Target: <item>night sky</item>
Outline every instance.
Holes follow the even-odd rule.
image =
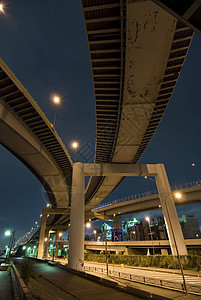
[[[87,144],[94,148],[96,130],[95,125],[95,111],[90,64],[87,41],[81,7],[80,0],[61,0],[57,3],[51,0],[35,1],[20,0],[6,1],[6,15],[0,14],[0,56],[14,73],[31,95],[35,99],[50,121],[53,123],[55,108],[52,102],[52,95],[56,93],[61,97],[61,105],[57,108],[56,129],[73,158],[74,154],[71,148],[71,141],[77,140],[81,148]],[[201,37],[195,35],[186,61],[177,85],[165,114],[151,142],[139,162],[144,163],[165,163],[171,185],[175,185],[194,181],[201,177],[201,139],[200,135],[201,121]],[[0,153],[0,247],[4,247],[8,240],[4,235],[5,229],[15,229],[17,238],[21,237],[34,226],[35,221],[40,222],[40,213],[47,202],[43,188],[34,176],[20,162],[1,146]],[[151,179],[137,178],[128,178],[122,184],[109,198],[108,201],[146,191],[156,189]],[[201,224],[201,204],[179,207],[179,215],[186,213],[195,215]],[[160,215],[160,210],[148,213],[135,214],[136,219],[141,219],[148,214],[153,217]],[[94,160],[92,149],[90,161]],[[78,149],[77,159],[81,159]],[[190,166],[195,162],[195,167]]]

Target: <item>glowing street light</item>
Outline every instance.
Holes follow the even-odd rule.
[[[192,163],[192,167],[194,168],[194,172],[197,178],[198,182],[196,183],[200,184],[200,179],[198,175],[198,171],[195,163]]]
[[[74,141],[73,143],[72,141],[72,148],[74,149],[75,163],[76,161],[76,155],[77,149],[79,145],[78,142]]]
[[[91,223],[89,222],[86,223],[86,228],[90,228],[91,227]]]
[[[9,250],[7,257],[8,261],[10,259],[10,255],[14,240],[15,233],[15,229],[14,231],[7,230],[5,233],[6,236],[10,236],[9,248],[8,246]]]
[[[6,231],[5,234],[6,236],[10,236],[11,234],[11,232],[10,231]]]
[[[72,145],[72,146],[75,150],[76,148],[77,150],[78,144],[77,142],[73,142]]]
[[[153,250],[153,255],[155,255],[155,251],[153,241],[153,236],[154,232],[151,231],[150,220],[150,219],[148,216],[144,219],[148,222],[149,228],[150,233],[149,233],[151,237]]]
[[[57,107],[60,103],[60,97],[58,96],[54,96],[53,99],[54,104],[56,105],[55,110],[54,119],[53,124],[55,128],[56,117]]]
[[[94,239],[96,242],[97,238],[97,230],[95,228],[93,232],[94,234]]]
[[[1,1],[0,6],[0,12],[3,13],[4,13],[4,5]]]
[[[53,100],[55,104],[59,104],[60,102],[60,98],[57,96],[56,95],[53,99]]]

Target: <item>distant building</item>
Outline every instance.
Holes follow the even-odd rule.
[[[183,233],[185,239],[190,239],[201,238],[201,234],[198,221],[197,220],[195,216],[187,215],[182,215],[179,219]]]
[[[105,240],[105,231],[106,229],[107,239],[107,240],[111,240],[112,236],[111,229],[112,231],[112,227],[106,223],[105,223],[101,225],[100,234],[100,238],[101,240]]]
[[[157,219],[158,225],[157,223],[158,231],[158,239],[161,240],[166,240],[167,238],[167,231],[165,226],[165,222],[163,217],[157,217]]]

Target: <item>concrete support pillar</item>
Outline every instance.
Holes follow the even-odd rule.
[[[47,214],[43,213],[42,216],[41,223],[40,234],[39,241],[38,252],[37,257],[38,259],[42,259],[43,255],[44,237],[45,238],[46,223],[47,219]]]
[[[48,256],[48,252],[49,240],[50,233],[49,229],[46,233],[44,243],[44,255],[43,256],[44,258]]]
[[[156,165],[155,166],[157,171],[157,175],[155,177],[159,196],[163,212],[167,230],[170,243],[171,251],[172,251],[172,255],[177,256],[176,245],[178,250],[179,255],[187,255],[187,250],[184,239],[180,224],[175,205],[173,196],[171,196],[172,192],[169,183],[165,168],[163,164],[158,164]]]
[[[59,256],[58,255],[58,249],[60,236],[59,235],[60,231],[58,229],[56,232],[56,237],[55,250],[55,257]]]
[[[135,249],[134,249],[127,247],[125,249],[125,253],[123,254],[128,255],[134,255],[135,253]]]
[[[74,163],[73,168],[72,187],[71,202],[70,225],[70,230],[69,251],[69,255],[68,266],[73,269],[83,271],[84,269],[84,212],[84,203],[85,199],[84,195],[85,187],[85,182],[84,165],[81,163]]]
[[[114,229],[119,229],[119,221],[121,218],[121,216],[115,215],[117,216],[113,216],[113,221]]]
[[[161,255],[168,255],[168,250],[166,249],[161,249]]]

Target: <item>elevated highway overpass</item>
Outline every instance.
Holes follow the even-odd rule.
[[[82,4],[90,55],[93,80],[96,111],[96,130],[97,134],[95,160],[96,163],[137,163],[149,143],[157,128],[168,104],[178,79],[190,45],[193,34],[192,30],[151,1],[99,0],[95,2],[90,0],[83,0]],[[85,210],[87,213],[103,200],[121,183],[124,178],[120,176],[108,177],[92,177],[86,190],[85,203]]]
[[[89,217],[93,219],[93,211],[96,218],[105,219],[113,219],[114,214],[120,216],[125,214],[136,213],[153,210],[161,208],[159,196],[157,190],[152,192],[148,192],[121,199],[108,202],[97,207],[93,209],[91,215],[89,213]],[[192,204],[196,203],[201,202],[201,185],[200,181],[196,181],[188,184],[179,185],[172,188],[172,192],[176,191],[181,193],[183,195],[179,200],[175,197],[174,201],[176,206],[183,205]]]
[[[127,255],[132,254],[137,254],[139,249],[141,254],[142,253],[142,249],[144,249],[146,254],[147,249],[154,247],[156,249],[169,249],[170,245],[169,240],[152,240],[154,241],[148,240],[150,241],[126,241],[116,242],[108,241],[107,243],[108,251],[121,252]],[[105,251],[105,242],[99,241],[98,242],[94,241],[86,241],[84,242],[85,248],[86,250],[91,251]],[[188,249],[201,248],[201,239],[185,239],[185,243]]]
[[[148,145],[160,122],[173,92],[183,66],[193,35],[193,30],[150,1],[100,0],[83,0],[82,5],[88,41],[94,87],[96,114],[96,143],[95,164],[136,164]],[[0,138],[1,144],[17,157],[39,179],[46,191],[53,208],[61,208],[65,209],[69,207],[72,175],[72,162],[66,149],[56,132],[54,127],[47,119],[38,106],[14,75],[1,59],[0,64],[0,109],[1,131]],[[112,192],[122,181],[125,177],[117,174],[116,176],[92,176],[85,192],[85,213],[89,212]],[[47,222],[58,225],[66,225],[70,218],[58,215]]]
[[[36,177],[41,183],[47,194],[52,207],[67,208],[69,204],[70,198],[72,170],[72,161],[65,146],[58,135],[54,127],[47,118],[38,105],[4,62],[0,58],[0,140],[1,144],[26,166]]]

